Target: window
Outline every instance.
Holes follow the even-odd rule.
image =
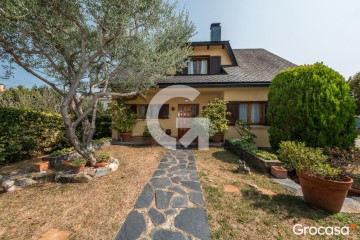
[[[189,75],[194,74],[208,74],[208,58],[192,58],[188,64],[188,73]]]
[[[149,108],[149,106],[147,105],[139,105],[139,113],[138,117],[141,119],[146,119],[147,113],[149,109],[150,120],[151,119],[156,119],[154,118],[164,119],[168,119],[169,117],[169,104],[163,104],[161,108],[160,109],[160,105],[151,105],[153,106]],[[159,116],[156,116],[155,112],[158,111],[159,109]]]
[[[235,121],[239,120],[255,125],[266,125],[267,123],[266,115],[267,109],[267,103],[265,102],[229,102],[228,106],[228,110],[229,110],[231,114],[229,115],[228,120],[230,121],[230,125],[235,125]]]

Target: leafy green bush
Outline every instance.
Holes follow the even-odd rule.
[[[305,142],[307,146],[316,147],[329,147],[336,146],[344,148],[354,145],[355,136],[356,138],[354,117],[355,113],[355,104],[353,99],[350,95],[350,89],[346,84],[344,78],[338,73],[320,63],[315,64],[295,67],[277,74],[271,84],[268,96],[268,111],[267,116],[270,123],[269,133],[271,146],[277,150],[281,141],[293,140]]]
[[[244,150],[251,152],[256,152],[258,150],[256,146],[249,142],[245,139],[244,139],[231,138],[227,140],[229,141],[234,144],[234,145],[239,147],[243,149]]]
[[[152,137],[151,136],[151,134],[147,125],[144,126],[143,137],[148,138]]]
[[[318,148],[306,147],[305,143],[289,141],[285,141],[280,143],[280,148],[278,151],[280,159],[288,169],[296,169],[296,170],[306,174],[312,176],[324,179],[332,179],[336,180],[340,172],[339,168],[332,167],[327,161],[328,157],[324,154],[322,149]]]
[[[331,166],[336,168],[340,170],[339,177],[340,179],[344,179],[349,176],[354,176],[355,174],[360,172],[360,148],[340,149],[336,147],[334,148],[329,148],[325,149],[325,153],[328,157],[327,161]]]
[[[131,132],[133,128],[137,122],[136,114],[131,110],[129,105],[128,105],[123,101],[119,100],[117,103],[113,103],[110,105],[110,109],[112,112],[112,119],[111,128],[117,130],[121,132]]]
[[[71,148],[66,148],[52,152],[52,153],[48,155],[51,157],[57,157],[62,155],[67,154],[75,150],[74,149],[73,147],[69,147]]]
[[[276,160],[278,159],[277,155],[274,154],[266,151],[260,150],[258,150],[255,154],[260,157],[266,160]]]
[[[44,153],[50,152],[65,145],[64,128],[63,122],[61,117],[59,114],[34,112],[29,110],[16,109],[4,107],[0,107],[0,162],[11,162],[37,156]]]
[[[87,161],[86,159],[82,158],[78,159],[77,159],[71,162],[70,165],[71,166],[78,166],[85,165]]]
[[[228,125],[229,121],[227,119],[227,115],[231,114],[229,113],[227,109],[227,102],[216,98],[208,104],[204,110],[202,110],[201,115],[209,119],[210,128],[209,131],[209,136],[211,137],[218,133],[226,133],[228,130]]]
[[[245,139],[244,139],[231,138],[227,140],[229,141],[236,146],[244,150],[252,153],[266,160],[274,160],[278,159],[277,155],[270,153],[266,151],[260,150],[254,145],[247,140]]]
[[[98,139],[102,138],[111,137],[112,135],[111,129],[111,125],[112,119],[110,114],[98,114],[96,118],[96,130],[94,134],[94,139]]]

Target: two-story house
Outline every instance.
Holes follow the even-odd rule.
[[[272,80],[277,73],[288,68],[295,66],[294,64],[264,49],[233,49],[228,41],[221,40],[221,27],[219,23],[211,24],[211,41],[195,42],[191,43],[193,50],[189,57],[190,61],[182,73],[162,80],[157,82],[159,89],[150,90],[147,100],[140,98],[130,101],[129,103],[137,114],[139,119],[133,130],[133,136],[142,136],[144,130],[147,107],[151,98],[155,94],[162,88],[174,85],[185,85],[190,86],[198,90],[200,94],[193,102],[183,98],[175,98],[170,100],[161,108],[159,117],[161,126],[169,132],[171,132],[171,136],[179,138],[186,132],[186,129],[180,129],[176,128],[176,118],[185,116],[192,117],[198,116],[199,112],[211,101],[217,98],[228,101],[228,107],[231,114],[229,117],[230,122],[229,131],[225,134],[224,138],[234,137],[238,137],[237,133],[233,126],[236,120],[242,120],[251,124],[253,133],[257,136],[256,145],[260,147],[269,147],[267,118],[266,117],[267,108],[268,90]],[[114,130],[113,135],[114,140],[118,138],[118,133]]]

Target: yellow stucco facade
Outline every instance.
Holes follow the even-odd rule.
[[[172,137],[178,137],[178,130],[176,127],[176,119],[178,116],[178,110],[179,104],[198,104],[200,111],[211,101],[217,98],[228,101],[245,102],[267,102],[268,96],[268,87],[203,87],[199,88],[195,88],[201,93],[194,101],[186,102],[184,98],[174,98],[167,102],[169,105],[169,118],[159,120],[162,127],[167,130],[170,129]],[[227,47],[223,44],[216,45],[212,44],[207,45],[205,44],[201,46],[192,46],[193,50],[189,57],[221,56],[221,66],[234,64],[231,59]],[[252,125],[252,132],[257,136],[256,141],[256,145],[259,147],[270,147],[268,131],[268,127],[263,125]],[[149,91],[147,99],[139,98],[129,101],[129,104],[144,105],[148,104],[152,98],[160,89],[154,89]],[[146,125],[146,120],[139,119],[136,125],[133,129],[133,136],[142,136]],[[229,126],[229,131],[224,136],[225,138],[236,137],[240,137],[233,126]],[[113,131],[113,138],[117,140],[118,136],[117,131]]]
[[[221,56],[221,65],[231,65],[232,63],[227,51],[222,45],[213,45],[211,46],[194,46],[193,49],[192,54],[191,52],[190,57],[193,56]]]
[[[231,87],[227,88],[196,88],[201,94],[193,101],[186,102],[184,98],[175,98],[165,103],[169,104],[169,119],[160,119],[160,125],[165,129],[170,129],[172,137],[178,137],[178,130],[176,127],[176,119],[178,116],[178,104],[199,104],[199,111],[211,101],[217,98],[228,101],[267,101],[268,87]],[[270,147],[268,136],[268,127],[260,125],[252,125],[252,132],[257,136],[256,143],[257,147]],[[127,102],[130,104],[145,105],[149,103],[152,98],[159,90],[153,90],[149,92],[147,99],[139,98]],[[139,119],[136,125],[133,129],[133,136],[142,136],[146,125],[146,120]],[[229,126],[229,131],[225,134],[225,138],[236,137],[240,137],[233,126]],[[117,140],[118,136],[117,131],[113,131],[113,138]]]

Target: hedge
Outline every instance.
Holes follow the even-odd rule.
[[[64,129],[64,125],[61,117],[59,114],[39,112],[28,110],[3,107],[0,107],[0,163],[12,162],[32,157],[41,155],[41,154],[50,152],[61,147],[65,144]]]
[[[354,140],[356,137],[354,116],[355,114],[355,104],[354,100],[350,95],[350,90],[346,83],[344,78],[337,72],[321,63],[317,63],[313,65],[307,65],[295,67],[279,73],[275,77],[272,82],[269,90],[268,99],[268,112],[267,116],[270,123],[269,136],[271,145],[274,149],[278,148],[280,142],[289,140],[305,142],[306,146],[315,147],[328,147],[337,146],[341,148],[347,148],[354,145]]]

